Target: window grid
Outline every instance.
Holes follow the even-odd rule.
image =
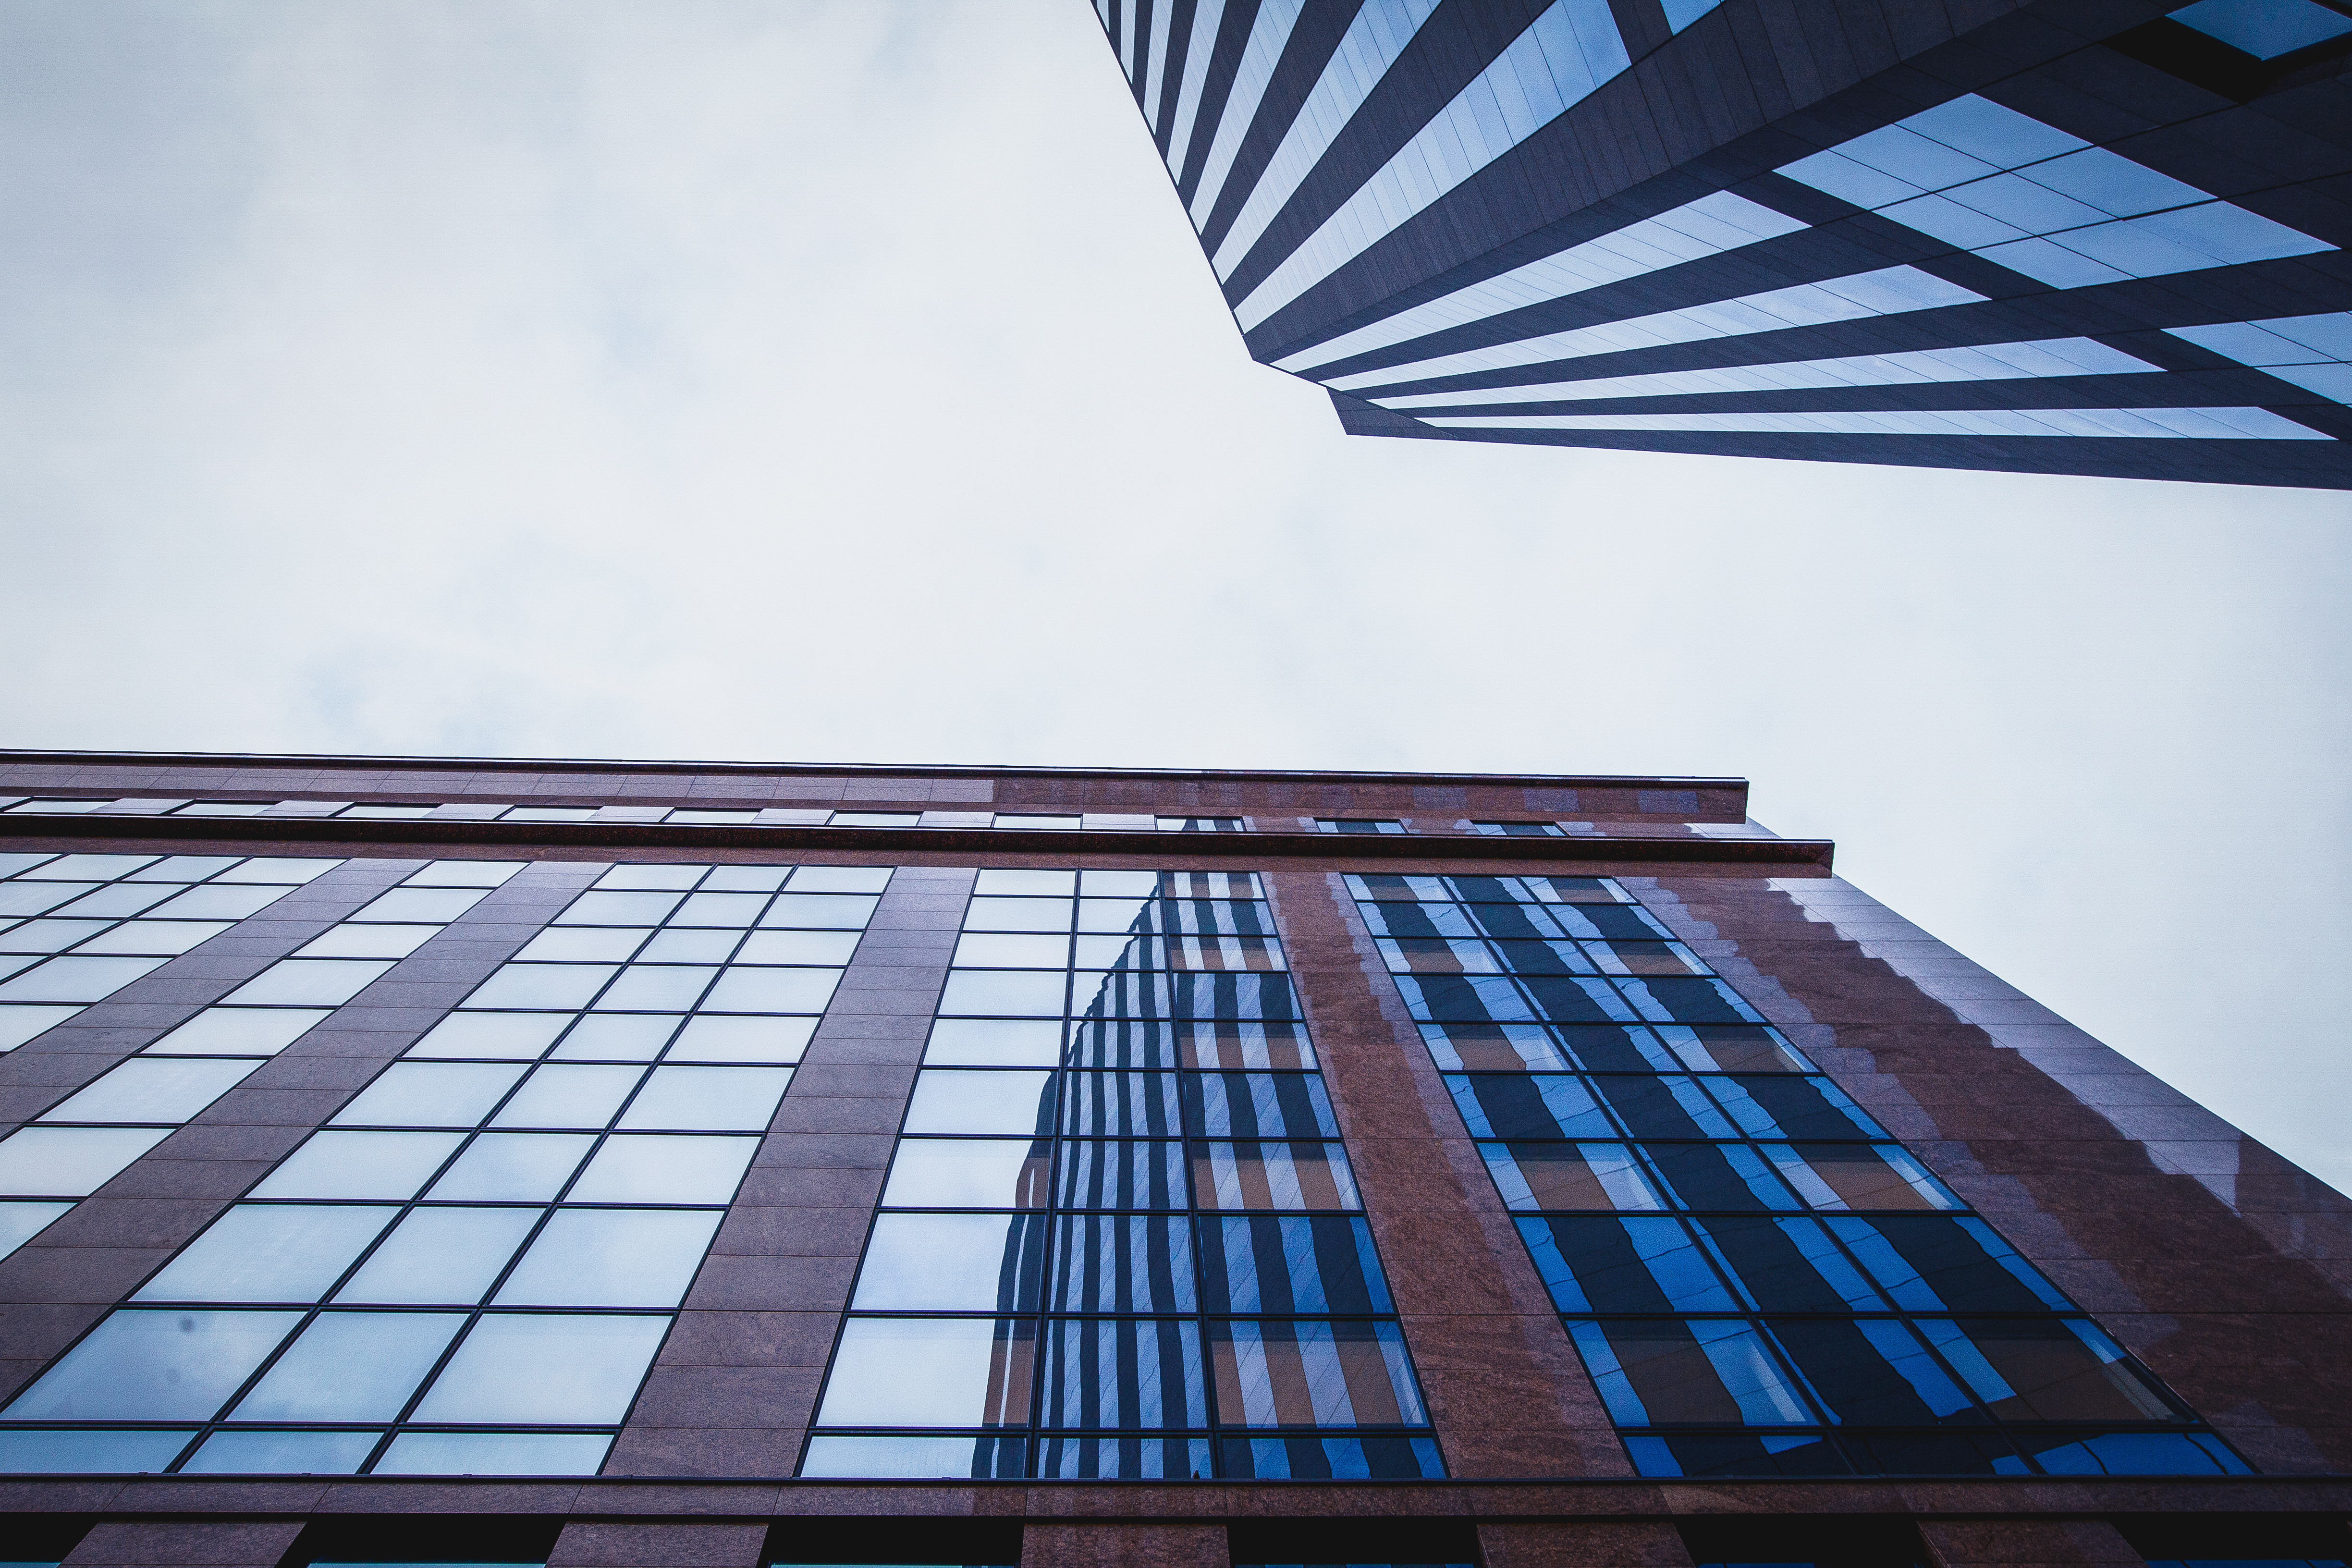
[[[382,895],[212,1006],[208,1006],[43,1112],[0,1143],[0,1196],[37,1201],[0,1203],[0,1257],[23,1244],[197,1114],[393,965],[353,958],[355,952],[404,958],[446,922],[414,923],[420,907],[401,898],[440,900],[425,911],[453,919],[520,868],[522,862],[446,861],[425,866],[400,885],[430,891]],[[231,861],[231,868],[254,877],[317,874],[341,862]],[[224,884],[270,891],[275,884]],[[257,1005],[256,994],[282,998]]]
[[[117,1310],[117,1317],[167,1300],[177,1314],[258,1324],[268,1343],[205,1409],[136,1412],[98,1430],[73,1417],[72,1350],[0,1416],[0,1462],[10,1468],[336,1473],[593,1473],[600,1464],[733,1196],[815,1019],[744,1010],[667,1014],[601,1006],[641,963],[617,968],[594,993],[566,1011],[479,1006],[518,987],[499,977],[575,965],[530,954],[591,943],[649,952],[670,932],[709,947],[814,938],[834,963],[792,966],[826,974],[819,1014],[889,874],[887,868],[615,866]],[[351,1362],[353,1335],[398,1385],[362,1408],[317,1361]],[[22,1462],[90,1439],[111,1440],[105,1463]],[[703,980],[695,999],[718,1001],[719,979]],[[291,1394],[268,1393],[281,1365]],[[398,1365],[421,1342],[432,1354]],[[296,1240],[272,1253],[272,1234]]]
[[[1350,876],[1350,889],[1638,1469],[1648,1475],[2247,1473],[2239,1458],[1616,883],[1606,879]]]
[[[1338,818],[1319,817],[1313,819],[1316,831],[1327,834],[1382,835],[1403,835],[1407,830],[1402,819]]]
[[[1314,1055],[1294,1002],[1272,917],[1251,873],[982,871],[863,1261],[802,1473],[1288,1479],[1443,1474]],[[988,1341],[987,1424],[964,1406],[908,1405],[881,1362],[900,1337],[932,1334]],[[1265,1347],[1285,1347],[1347,1386],[1316,1403],[1254,1364]],[[995,1161],[994,1176],[961,1186],[949,1172],[961,1161]],[[971,1237],[969,1267],[941,1267],[959,1236]],[[942,1281],[979,1279],[978,1294]]]
[[[15,1048],[342,863],[342,859],[201,856],[0,853],[0,1052]]]
[[[1468,824],[1472,831],[1482,836],[1494,837],[1565,837],[1567,829],[1559,822],[1515,820],[1508,821],[1479,820]]]

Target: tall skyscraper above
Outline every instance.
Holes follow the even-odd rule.
[[[1365,435],[2352,489],[2352,5],[2331,0],[1095,0],[1108,37],[1255,359],[1326,386],[1347,430]]]
[[[2352,1203],[1833,876],[1831,847],[1757,826],[1740,780],[49,754],[0,758],[0,1558],[81,1568],[525,1563],[555,1568],[757,1568],[799,1563],[1131,1564],[1916,1565],[2345,1563],[2352,1554]],[[2260,918],[2208,898],[2181,918]]]

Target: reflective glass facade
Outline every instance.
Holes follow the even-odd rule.
[[[1591,877],[1349,876],[1359,907],[1637,1469],[1647,1475],[2245,1473],[2248,1467],[1926,1167],[1614,881]]]
[[[936,1475],[1139,1479],[1380,1479],[1444,1473],[1268,905],[1252,873],[1002,869],[978,873],[802,1472],[813,1476]]]
[[[2352,1204],[1832,874],[1833,847],[1755,824],[1736,779],[773,768],[0,756],[0,1534],[25,1560],[92,1568],[459,1563],[601,1568],[844,1563],[1898,1563],[2343,1562],[2352,1532]],[[2199,344],[2326,384],[2338,322],[2263,302]],[[1357,26],[1358,7],[1299,5],[1262,96],[1339,89],[1279,54]],[[1977,375],[1976,360],[1935,356],[1775,361],[1787,375]],[[1142,67],[1181,96],[1195,24],[1181,7],[1137,32]],[[2098,338],[2004,337],[2004,363],[2109,364]],[[1452,13],[1444,3],[1350,57],[1400,69]],[[1218,114],[1213,72],[1195,83],[1203,136]]]
[[[1412,0],[1102,0],[1097,9],[1255,359],[1327,386],[1347,428],[1361,434],[2337,487],[2352,485],[2342,353],[2322,324],[2352,308],[2351,222],[2335,187],[2352,168],[2341,65],[2352,56],[2352,22],[2318,0],[2221,0],[2127,16],[2070,0],[2037,26],[2001,12],[1969,20],[1908,0],[1804,4],[1475,0],[1433,6]]]
[[[593,1474],[604,1460],[889,875],[887,868],[624,864],[612,868],[0,1411],[0,1468],[34,1471]],[[474,860],[429,865],[1,1143],[38,1141],[16,1163],[74,1173],[63,1184],[87,1192],[213,1101],[505,881],[520,865]],[[52,1147],[68,1138],[113,1141],[89,1154]]]

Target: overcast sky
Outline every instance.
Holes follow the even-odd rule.
[[[2344,495],[1344,438],[1319,391],[1249,363],[1085,0],[13,0],[0,10],[0,587],[7,658],[0,733],[14,746],[899,762],[1719,773],[1751,777],[1756,816],[1779,832],[1834,837],[1843,874],[2339,1185],[2352,1184],[2346,1014],[2347,675],[2352,500]]]

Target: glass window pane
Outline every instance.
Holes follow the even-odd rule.
[[[405,1057],[531,1060],[541,1057],[572,1016],[562,1013],[455,1013],[443,1019],[404,1053]]]
[[[1076,889],[1076,871],[1042,869],[982,869],[978,874],[974,891],[981,895],[1045,896],[1070,897]]]
[[[17,881],[0,885],[0,917],[21,917],[41,914],[92,889],[97,884],[82,883],[63,884],[39,881]]]
[[[613,1439],[601,1434],[406,1432],[396,1436],[371,1472],[377,1475],[513,1475],[521,1476],[593,1475],[600,1469]]]
[[[1683,1423],[1778,1426],[1811,1424],[1813,1418],[1753,1329],[1742,1321],[1638,1321],[1601,1322],[1572,1321],[1570,1331],[1614,1421],[1622,1427]]]
[[[1117,1140],[1113,1141],[1073,1140],[1063,1142],[1055,1183],[1055,1203],[1065,1209],[1165,1210],[1187,1207],[1187,1165],[1183,1144],[1176,1141]]]
[[[667,1054],[671,1062],[796,1062],[801,1059],[818,1021],[811,1017],[702,1016],[692,1018]]]
[[[222,881],[193,888],[150,910],[152,918],[173,919],[240,920],[251,917],[291,889],[273,885],[232,885]]]
[[[692,1009],[719,971],[715,967],[638,964],[624,968],[594,1005],[601,1010],[618,1011],[686,1012]]]
[[[1192,1312],[1197,1308],[1192,1260],[1192,1221],[1176,1215],[1066,1215],[1057,1219],[1046,1289],[1046,1309],[1055,1311],[1114,1312]]]
[[[884,1478],[887,1479],[969,1478],[1020,1479],[1027,1474],[1025,1439],[987,1436],[929,1436],[819,1435],[812,1439],[800,1475],[814,1478]]]
[[[804,866],[793,873],[792,890],[797,893],[877,893],[890,885],[890,868],[887,866]]]
[[[51,1429],[0,1433],[0,1472],[15,1474],[120,1474],[163,1471],[194,1434],[189,1431],[68,1431]]]
[[[427,1195],[441,1202],[552,1202],[596,1140],[591,1133],[487,1133],[476,1138]]]
[[[1480,1143],[1479,1150],[1507,1206],[1515,1210],[1660,1210],[1667,1205],[1628,1147],[1622,1143]]]
[[[509,1306],[674,1307],[683,1300],[722,1216],[719,1212],[674,1209],[567,1209],[555,1213],[497,1293],[497,1303]]]
[[[522,1074],[520,1067],[495,1064],[399,1062],[392,1066],[331,1120],[331,1124],[352,1126],[471,1127],[478,1124]]]
[[[706,890],[772,892],[782,887],[793,868],[785,867],[737,865],[718,867],[701,885]]]
[[[514,955],[519,962],[619,963],[629,959],[646,941],[646,933],[642,928],[593,927],[552,928],[541,931]]]
[[[145,867],[131,875],[131,880],[189,883],[202,880],[237,864],[237,858],[212,856],[172,856]],[[282,877],[272,879],[289,882],[306,879],[290,877]]]
[[[394,967],[388,961],[285,959],[223,999],[226,1004],[253,1005],[297,1005],[340,1006]]]
[[[68,1202],[0,1202],[0,1258],[4,1258],[34,1237],[73,1206]]]
[[[1199,1324],[1190,1321],[1056,1320],[1046,1324],[1039,1420],[1055,1426],[1096,1429],[1205,1426],[1207,1413]]]
[[[413,887],[490,888],[501,886],[530,862],[467,859],[445,859],[435,861],[409,877],[405,885]]]
[[[65,957],[52,960],[0,984],[0,1001],[47,1003],[89,1003],[102,1000],[168,961],[160,957]]]
[[[670,1321],[662,1316],[579,1316],[547,1314],[496,1314],[481,1318],[421,1404],[414,1418],[428,1423],[612,1424],[622,1419]]]
[[[553,1060],[649,1061],[656,1058],[679,1026],[680,1016],[669,1014],[630,1014],[626,1015],[596,1015],[584,1017],[573,1027],[552,1055]]]
[[[622,1130],[676,1130],[729,1131],[762,1131],[766,1128],[792,1076],[792,1069],[783,1068],[667,1066],[656,1068],[618,1124]]]
[[[1258,1216],[1198,1221],[1203,1271],[1202,1289],[1209,1312],[1257,1313],[1387,1313],[1394,1310],[1374,1253],[1369,1226],[1360,1218],[1315,1216]],[[1057,1258],[1056,1281],[1063,1271]]]
[[[1247,1320],[1210,1323],[1210,1347],[1222,1421],[1254,1426],[1340,1426],[1420,1424],[1425,1420],[1399,1328],[1392,1322],[1252,1321]]]
[[[594,1066],[564,1064],[538,1067],[499,1110],[490,1125],[502,1128],[602,1128],[607,1124],[645,1072],[636,1066]]]
[[[763,910],[768,901],[764,894],[709,891],[692,893],[670,917],[668,923],[677,926],[740,928],[749,927]]]
[[[9,1419],[39,1421],[208,1419],[302,1318],[299,1311],[182,1310],[117,1310],[0,1414]]]
[[[1054,1074],[1048,1071],[942,1069],[926,1068],[918,1075],[903,1130],[908,1133],[1050,1134],[1053,1130]]]
[[[612,868],[594,884],[597,889],[678,890],[694,888],[711,868],[704,865],[622,865]]]
[[[1520,1221],[1520,1230],[1554,1302],[1561,1310],[1659,1314],[1737,1311],[1740,1305],[1718,1279],[1705,1253],[1676,1219],[1662,1217],[1618,1217],[1599,1215]]]
[[[939,1009],[941,1016],[1063,1016],[1067,988],[1066,974],[1058,969],[1048,971],[958,971],[950,973]]]
[[[43,879],[104,881],[124,876],[152,863],[158,858],[145,855],[71,854],[63,856],[40,866],[35,875]]]
[[[829,1003],[843,972],[828,968],[730,968],[724,972],[702,1005],[709,1012],[820,1014]]]
[[[26,1127],[0,1141],[0,1194],[26,1196],[82,1197],[98,1189],[170,1134],[171,1128],[59,1128]]]
[[[1050,1163],[1050,1144],[1030,1139],[905,1139],[898,1143],[881,1203],[886,1206],[961,1208],[1030,1208],[1045,1206]]]
[[[388,890],[346,919],[352,921],[447,923],[467,912],[488,895],[485,889],[407,886]]]
[[[339,858],[254,857],[219,874],[215,881],[226,883],[271,883],[305,884],[347,862]]]
[[[77,952],[86,954],[135,954],[176,956],[230,929],[231,922],[150,920],[132,920],[82,944]]]
[[[471,1304],[480,1300],[544,1212],[534,1208],[425,1208],[412,1209],[334,1299],[338,1304]]]
[[[1053,969],[1062,968],[1070,961],[1070,937],[1061,934],[996,933],[969,931],[959,939],[952,961],[957,967],[978,967]]]
[[[323,1131],[313,1135],[273,1171],[250,1194],[257,1198],[335,1199],[340,1198],[405,1199],[414,1195],[455,1151],[463,1134],[454,1132]]]
[[[1073,907],[1067,899],[1025,899],[974,897],[968,905],[962,929],[971,931],[1068,932],[1072,928]]]
[[[274,1055],[329,1016],[327,1009],[254,1009],[213,1007],[205,1010],[145,1048],[148,1052],[174,1054]]]
[[[395,960],[407,957],[442,929],[433,925],[345,925],[332,928],[297,951],[294,956],[303,958],[387,958]],[[162,922],[132,922],[142,924]]]
[[[59,916],[79,919],[120,919],[137,914],[171,895],[171,886],[142,883],[123,883],[101,888],[55,911]]]
[[[1343,1147],[1338,1143],[1270,1142],[1207,1142],[1192,1144],[1194,1201],[1200,1208],[1224,1211],[1251,1210],[1351,1210],[1360,1206]]]
[[[684,898],[681,893],[646,891],[591,891],[582,895],[551,922],[556,925],[604,925],[649,927],[659,924]]]
[[[861,1266],[852,1308],[858,1310],[970,1311],[1030,1312],[1036,1310],[1045,1243],[1045,1217],[1034,1214],[884,1214],[877,1218]]]
[[[258,1068],[259,1061],[240,1058],[154,1058],[140,1056],[120,1063],[102,1077],[41,1116],[41,1121],[185,1122]]]
[[[849,963],[859,940],[858,933],[845,931],[771,931],[752,932],[735,957],[737,963],[750,964],[790,964],[844,965]]]
[[[927,1066],[1052,1067],[1061,1059],[1062,1026],[1053,1020],[941,1019],[933,1024],[923,1060]]]
[[[573,1011],[584,1007],[616,971],[613,966],[575,964],[509,964],[492,974],[463,1005],[468,1008],[529,1008]]]
[[[232,1207],[175,1258],[132,1299],[152,1301],[310,1301],[320,1297],[399,1212],[393,1206],[242,1204]]]
[[[852,1318],[845,1323],[817,1420],[826,1426],[977,1426],[1027,1424],[1034,1324],[1021,1320]]]
[[[863,930],[879,900],[875,898],[793,891],[778,895],[761,921],[761,927]]]
[[[2167,1402],[2125,1363],[2122,1352],[2098,1330],[2080,1321],[2043,1319],[1969,1319],[1957,1322],[1920,1320],[1917,1327],[2003,1422],[2068,1421],[2172,1421],[2179,1418]]]
[[[180,1469],[184,1474],[354,1475],[373,1447],[379,1434],[373,1432],[285,1431],[221,1431],[215,1433]]]
[[[710,1136],[616,1134],[606,1140],[567,1197],[573,1203],[723,1204],[730,1202],[760,1142],[756,1138]]]
[[[0,1050],[14,1049],[59,1024],[76,1016],[82,1008],[72,1005],[0,1005]]]
[[[656,931],[637,956],[643,963],[692,963],[716,965],[729,961],[744,940],[742,931],[732,929],[703,929],[671,927]]]
[[[463,1313],[362,1313],[331,1311],[317,1317],[233,1411],[230,1418],[240,1421],[359,1422],[394,1420],[466,1321]]]

